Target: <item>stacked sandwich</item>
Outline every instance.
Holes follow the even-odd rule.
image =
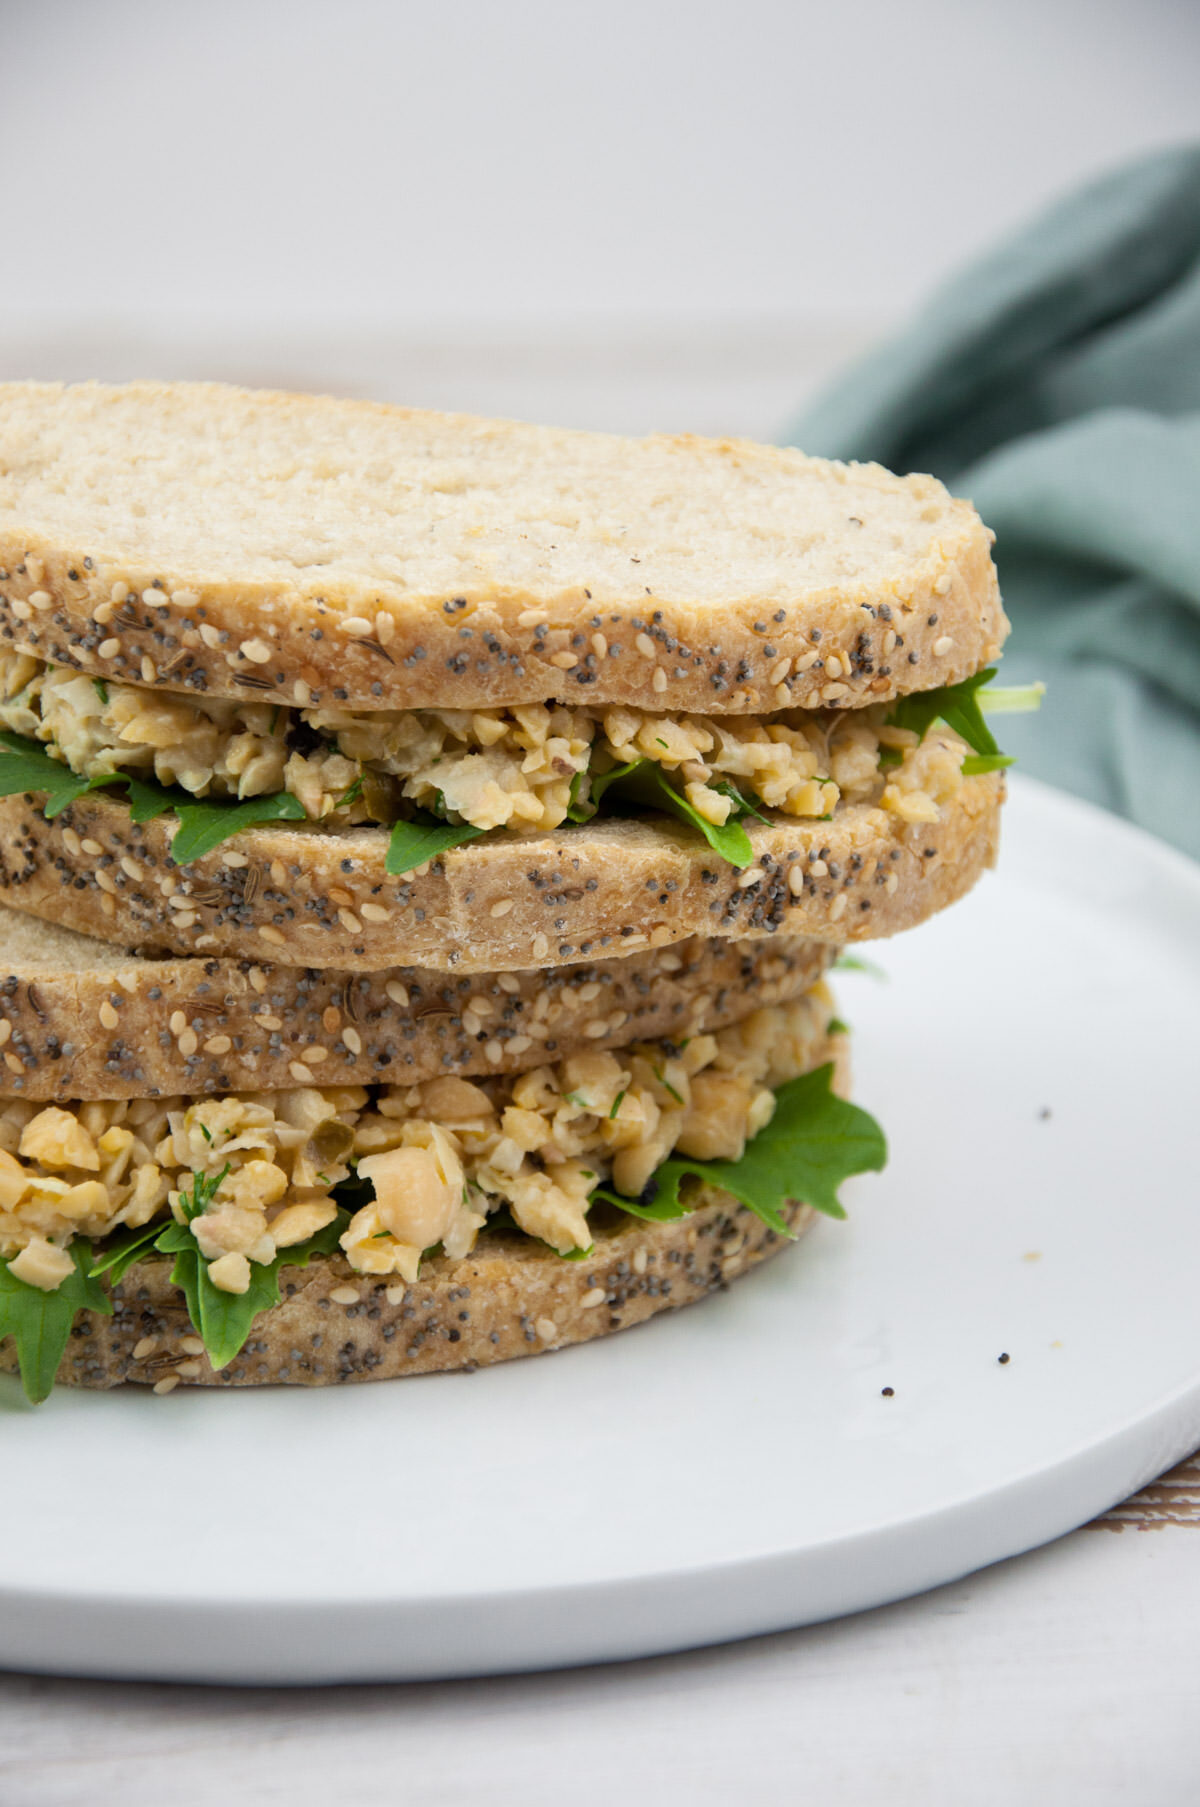
[[[845,1037],[822,976],[844,944],[905,929],[965,893],[994,858],[1003,778],[983,710],[1005,627],[983,524],[935,482],[738,442],[618,438],[203,385],[11,385],[0,390],[0,886],[0,1360],[41,1397],[55,1378],[81,1385],[323,1383],[477,1365],[593,1337],[702,1296],[787,1244],[816,1210],[838,1216],[841,1180],[884,1163],[882,1132],[843,1097]]]

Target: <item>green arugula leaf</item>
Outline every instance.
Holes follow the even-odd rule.
[[[313,1257],[334,1254],[351,1215],[341,1209],[336,1219],[304,1243],[282,1250],[270,1264],[250,1263],[251,1280],[246,1294],[230,1294],[214,1286],[208,1276],[208,1267],[188,1226],[173,1222],[157,1237],[155,1248],[176,1257],[169,1279],[184,1292],[189,1320],[204,1343],[213,1369],[222,1369],[235,1359],[247,1341],[258,1315],[280,1304],[279,1273],[285,1267],[304,1268]]]
[[[743,869],[753,864],[755,858],[749,838],[734,814],[721,826],[708,822],[672,783],[662,767],[649,760],[639,760],[593,781],[592,796],[597,803],[610,788],[619,801],[651,810],[666,811],[698,830],[716,853],[733,866]]]
[[[589,1197],[589,1206],[599,1202],[614,1205],[622,1211],[645,1221],[658,1222],[674,1221],[687,1216],[694,1207],[682,1202],[677,1195],[662,1191],[658,1186],[659,1175],[666,1169],[660,1168],[653,1177],[644,1194],[636,1200],[617,1193],[610,1185],[603,1185],[595,1189]]]
[[[580,793],[588,774],[586,769],[573,774],[568,796],[567,819],[580,824],[587,821],[595,814],[595,805],[587,801],[580,802]]]
[[[889,976],[884,968],[867,958],[844,951],[835,959],[833,971],[851,971],[860,972],[881,982],[887,982]]]
[[[607,791],[621,780],[639,771],[651,762],[640,758],[615,767],[604,773],[596,775],[586,770],[575,774],[570,788],[568,812],[568,819],[578,823],[586,823],[596,815],[600,803]],[[589,780],[589,798],[580,801],[580,791],[585,780]]]
[[[643,758],[638,758],[615,767],[600,775],[592,775],[590,784],[591,814],[595,813],[596,808],[610,788],[624,779],[638,773],[651,762]]]
[[[133,1264],[150,1252],[163,1227],[161,1218],[135,1229],[122,1231],[107,1239],[88,1270],[90,1279],[108,1273],[110,1286],[117,1284]]]
[[[176,802],[172,804],[180,824],[171,842],[170,857],[179,867],[199,859],[242,830],[261,824],[278,821],[300,821],[305,819],[305,811],[297,798],[288,793],[278,793],[239,802]]]
[[[141,823],[155,819],[175,808],[181,800],[180,794],[152,782],[130,777],[126,783],[132,821]]]
[[[93,790],[124,782],[122,774],[107,774],[88,779],[80,777],[64,764],[50,757],[40,743],[12,733],[2,732],[0,736],[0,797],[29,792],[44,794],[43,814],[49,821],[81,796]]]
[[[176,1259],[170,1275],[171,1282],[183,1289],[188,1317],[197,1333],[203,1337],[201,1325],[200,1276],[204,1263],[188,1225],[172,1222],[161,1230],[153,1246],[159,1252],[176,1255]]]
[[[1045,682],[1037,681],[1023,686],[989,686],[980,696],[980,704],[986,713],[1027,713],[1039,710],[1046,691]]]
[[[984,718],[985,713],[1026,712],[1039,709],[1046,686],[1040,682],[1024,686],[998,687],[992,684],[997,668],[991,666],[956,684],[900,698],[886,718],[888,724],[915,731],[922,740],[933,722],[940,719],[963,738],[974,752],[964,760],[963,771],[968,776],[996,770],[1015,763],[1015,759],[1002,754]],[[888,757],[894,750],[882,749],[881,764],[897,763],[899,755]]]
[[[522,1234],[514,1218],[508,1205],[504,1204],[487,1214],[483,1230],[500,1232],[508,1234]]]
[[[41,1403],[49,1394],[67,1346],[76,1313],[85,1309],[108,1316],[114,1308],[105,1290],[90,1276],[91,1244],[85,1239],[77,1239],[69,1248],[76,1269],[51,1293],[29,1285],[12,1273],[8,1262],[0,1258],[0,1339],[11,1334],[15,1339],[20,1377],[26,1395],[32,1404]]]
[[[836,1017],[831,1017],[826,1026],[826,1035],[849,1035],[849,1025],[841,1019]]]
[[[645,1195],[631,1202],[606,1186],[593,1194],[636,1216],[664,1222],[687,1214],[691,1208],[680,1190],[685,1179],[694,1178],[730,1193],[780,1235],[792,1235],[779,1208],[788,1199],[799,1199],[829,1217],[845,1217],[837,1189],[851,1174],[882,1170],[887,1158],[886,1140],[880,1127],[866,1111],[837,1097],[832,1090],[833,1063],[786,1083],[776,1094],[776,1111],[770,1123],[748,1144],[740,1161],[701,1162],[685,1157],[668,1159],[656,1172]]]
[[[749,840],[738,821],[744,815],[755,815],[767,821],[732,785],[719,784],[712,787],[733,800],[734,810],[724,826],[713,825],[696,810],[657,762],[639,758],[590,779],[590,800],[579,801],[579,792],[584,774],[577,774],[572,783],[568,819],[580,823],[592,820],[607,792],[612,790],[617,801],[649,809],[669,812],[698,830],[721,857],[741,869],[753,863],[754,856]]]
[[[451,849],[477,837],[485,831],[470,824],[453,824],[440,821],[431,814],[419,818],[398,821],[393,827],[386,857],[386,872],[392,876],[399,876]]]
[[[1000,750],[983,717],[977,692],[989,684],[996,675],[996,667],[988,667],[957,683],[902,697],[894,704],[886,718],[887,724],[912,731],[922,740],[935,721],[942,720],[965,740],[975,753],[996,755]]]
[[[93,687],[98,697],[103,705],[107,705],[109,701],[109,694],[107,685],[105,681],[95,677],[91,679]]]
[[[75,800],[102,787],[125,785],[133,821],[142,823],[174,810],[180,824],[171,843],[171,858],[178,867],[193,862],[245,828],[273,821],[300,821],[306,817],[302,804],[287,792],[241,801],[197,801],[181,788],[168,788],[120,773],[83,778],[49,756],[38,742],[14,734],[0,733],[0,797],[28,791],[44,794],[43,815],[50,821]]]
[[[979,775],[1009,767],[1016,763],[1015,757],[998,753],[996,754],[969,754],[964,757],[961,769],[964,776]]]

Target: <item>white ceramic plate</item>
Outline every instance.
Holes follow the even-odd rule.
[[[594,1345],[476,1373],[319,1392],[57,1394],[36,1413],[0,1382],[0,1666],[75,1673],[249,1682],[431,1677],[629,1657],[793,1626],[912,1594],[1052,1538],[1113,1503],[1200,1443],[1200,1201],[1197,1180],[1196,1024],[1200,1023],[1200,869],[1109,817],[1029,782],[1014,783],[1001,868],[963,905],[875,953],[891,978],[842,977],[841,1007],[855,1027],[859,1095],[891,1133],[891,1166],[848,1187],[851,1221],[821,1224],[793,1250],[705,1304]]]

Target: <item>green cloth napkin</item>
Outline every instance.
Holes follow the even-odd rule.
[[[1200,146],[1186,146],[1144,158],[1066,199],[945,287],[901,336],[872,355],[812,405],[788,437],[808,451],[845,459],[873,459],[900,471],[930,471],[973,502],[997,535],[995,553],[1013,633],[1004,661],[1004,683],[1044,677],[1049,690],[1040,715],[1002,718],[1002,743],[1028,771],[1110,807],[1200,858]]]

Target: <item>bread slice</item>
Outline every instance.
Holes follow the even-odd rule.
[[[874,805],[842,804],[830,821],[794,819],[785,824],[747,823],[757,863],[743,872],[716,857],[694,833],[668,818],[599,820],[546,834],[490,836],[449,851],[426,868],[395,879],[385,873],[386,829],[259,826],[236,837],[241,866],[229,866],[219,849],[182,869],[169,862],[173,817],[135,825],[126,806],[97,791],[80,799],[50,822],[27,796],[0,799],[0,889],[7,904],[119,944],[358,972],[405,963],[468,975],[608,957],[698,936],[742,939],[781,932],[838,943],[888,935],[913,926],[966,893],[995,858],[1004,778],[989,774],[967,778],[935,823],[912,825]]]
[[[204,385],[143,383],[118,385],[0,384],[0,636],[41,658],[101,675],[218,695],[369,708],[478,707],[550,700],[635,703],[708,713],[861,704],[962,679],[996,657],[1006,632],[986,530],[973,509],[928,476],[895,477],[877,466],[845,466],[743,441],[660,437],[637,440],[353,402]]]
[[[162,1256],[135,1264],[113,1291],[113,1317],[81,1312],[57,1377],[59,1384],[105,1389],[136,1381],[166,1392],[181,1384],[198,1386],[329,1385],[483,1366],[594,1339],[706,1297],[789,1245],[728,1194],[708,1187],[689,1217],[658,1225],[628,1217],[596,1232],[593,1254],[585,1261],[565,1261],[526,1236],[489,1230],[466,1259],[431,1258],[414,1284],[356,1274],[340,1256],[281,1272],[282,1303],[260,1316],[241,1355],[226,1369],[214,1373],[187,1318],[182,1292],[170,1283],[171,1260]],[[792,1202],[782,1212],[794,1235],[808,1227],[814,1215],[808,1206]],[[11,1338],[0,1343],[0,1372],[16,1372],[16,1349]]]
[[[785,935],[768,940],[688,939],[669,950],[645,948],[632,955],[468,980],[405,965],[359,974],[213,958],[145,958],[0,905],[0,1093],[35,1101],[79,1100],[282,1090],[297,1085],[414,1084],[446,1074],[465,1077],[526,1071],[546,1060],[625,1046],[632,1040],[681,1039],[727,1026],[754,1010],[799,996],[819,979],[835,952],[830,945]]]

